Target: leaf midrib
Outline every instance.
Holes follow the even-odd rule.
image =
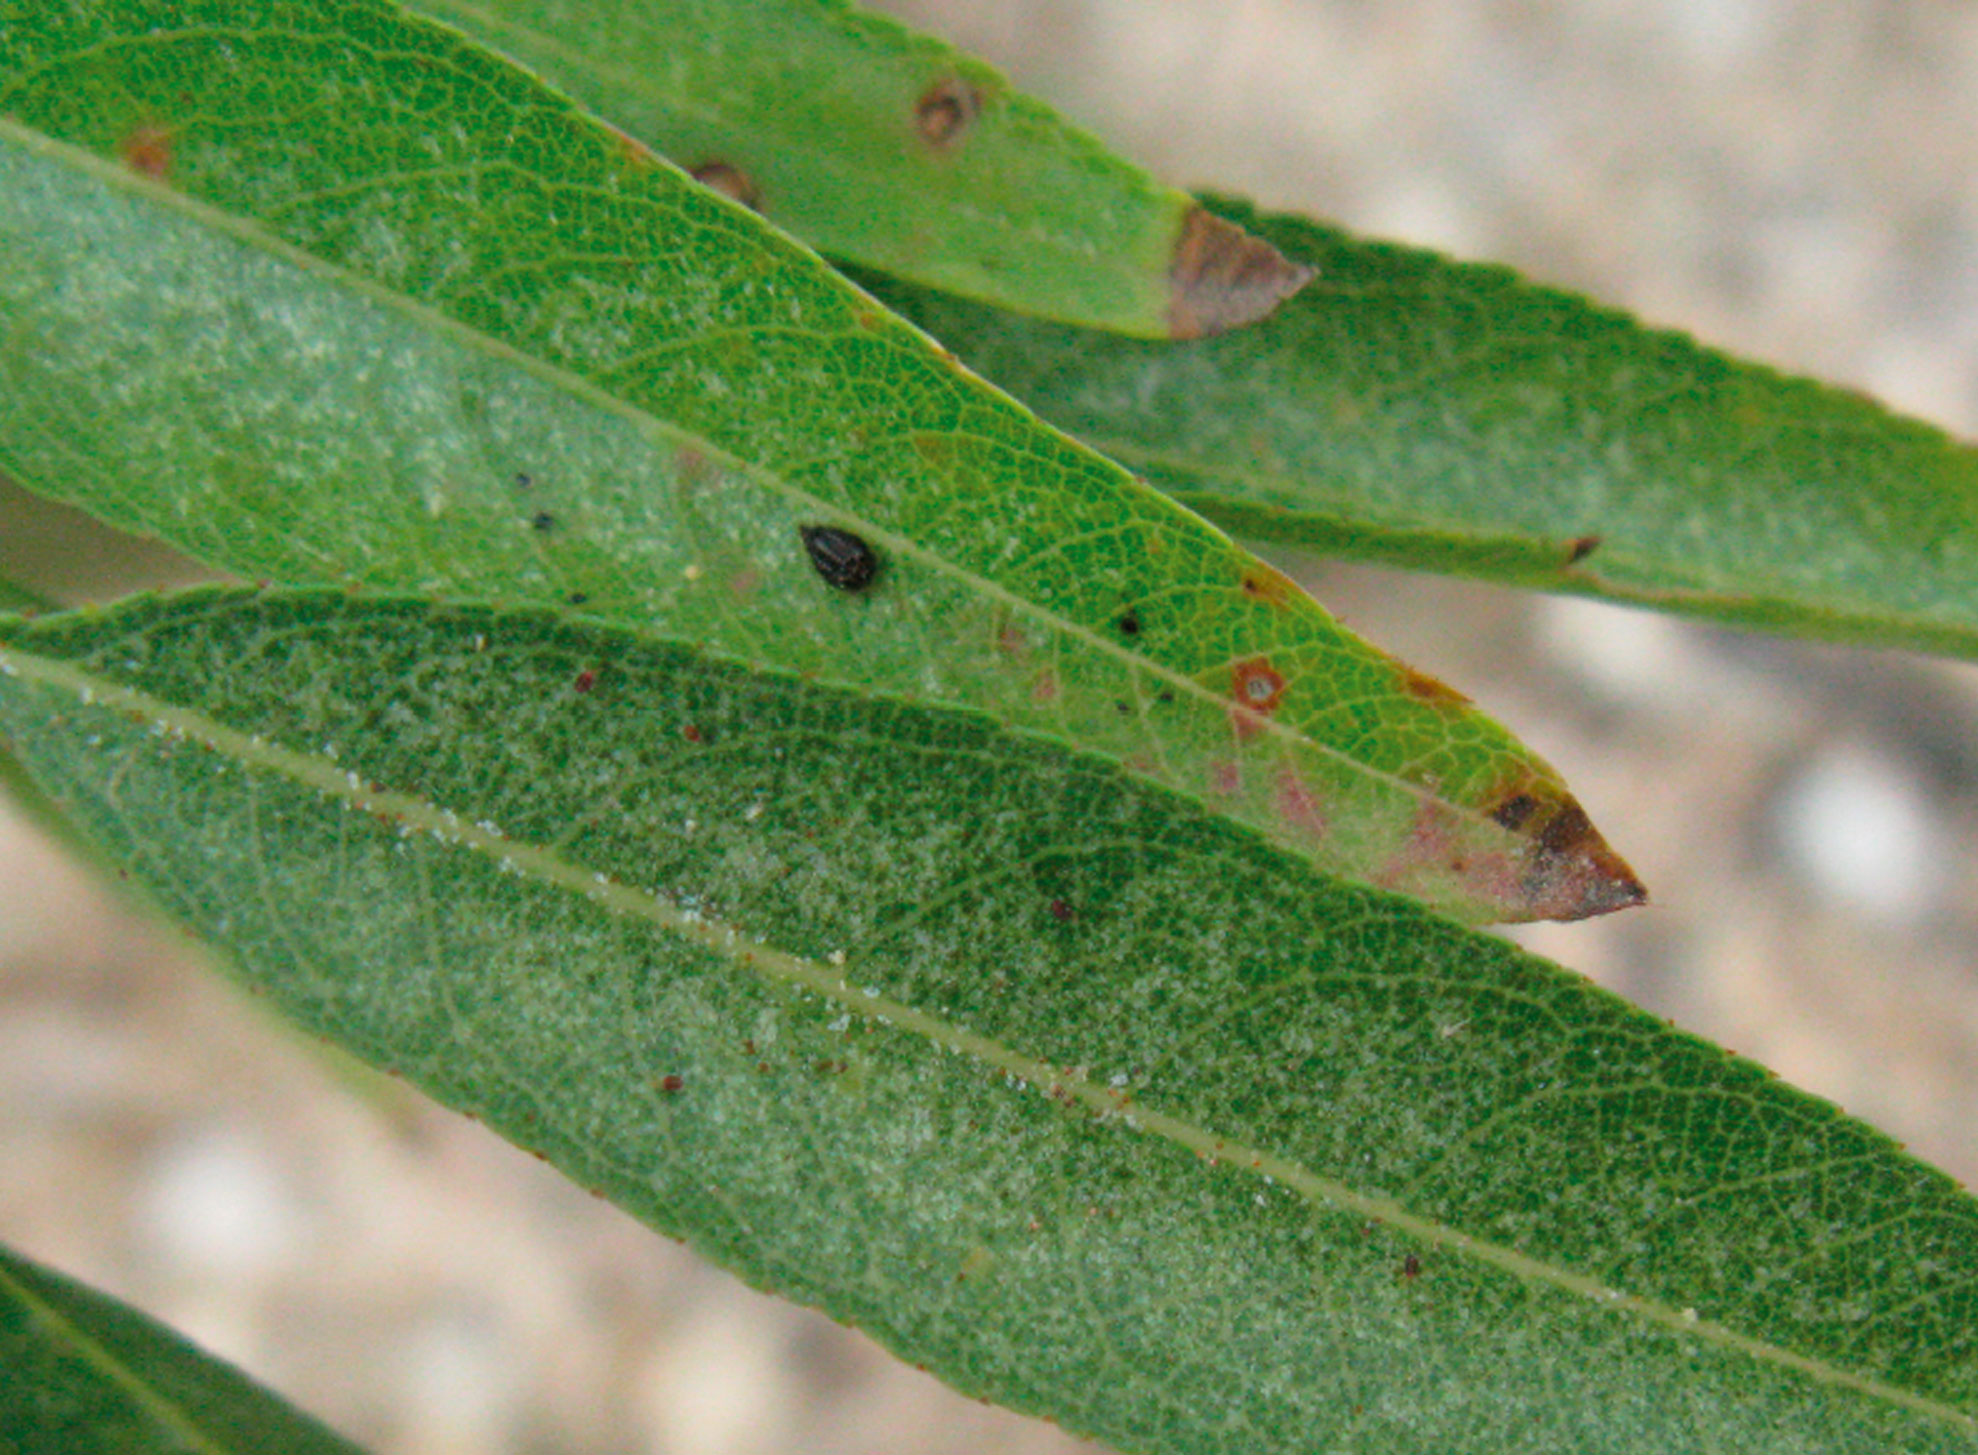
[[[0,1287],[17,1299],[78,1352],[89,1366],[105,1376],[145,1412],[185,1445],[195,1455],[234,1455],[235,1447],[217,1443],[183,1402],[166,1398],[156,1385],[141,1378],[135,1368],[30,1287],[20,1281],[9,1268],[0,1263]]]
[[[516,367],[552,387],[625,420],[646,437],[687,445],[829,518],[852,522],[869,538],[1014,611],[1221,711],[1229,701],[1191,676],[1130,651],[1091,628],[1071,620],[968,570],[908,537],[900,536],[840,503],[815,496],[766,466],[745,460],[613,394],[575,372],[547,361],[273,235],[259,224],[112,163],[98,155],[0,115],[0,139],[74,167],[114,190],[165,206],[216,231]],[[1479,806],[1450,800],[1389,770],[1378,768],[1273,716],[1259,716],[1253,727],[1345,766],[1350,772],[1479,825],[1495,823]],[[1029,416],[1029,409],[990,382],[970,374],[975,383]],[[1031,416],[1036,428],[1078,445],[1047,422]]]
[[[296,751],[60,660],[0,646],[0,675],[74,693],[85,707],[139,717],[170,736],[197,744],[247,768],[268,771],[365,815],[380,816],[489,858],[509,872],[587,899],[613,913],[645,922],[749,972],[792,986],[1025,1083],[1059,1104],[1075,1102],[1099,1121],[1118,1121],[1131,1131],[1159,1138],[1209,1163],[1243,1169],[1315,1206],[1347,1212],[1428,1244],[1662,1328],[1978,1433],[1978,1419],[1953,1407],[1698,1317],[1695,1311],[1626,1293],[1588,1277],[1410,1212],[1391,1199],[1365,1194],[1260,1147],[1220,1137],[1208,1125],[1135,1104],[1130,1090],[1094,1082],[1082,1068],[1066,1069],[903,1002],[854,986],[847,963],[806,959],[753,936],[737,925],[676,905],[659,893],[630,886],[546,848],[509,838],[489,823],[473,822],[419,795],[367,786],[358,774],[327,759]]]

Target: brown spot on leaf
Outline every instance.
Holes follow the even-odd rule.
[[[1234,761],[1224,760],[1211,765],[1211,783],[1216,792],[1225,795],[1233,795],[1242,788],[1242,772],[1240,764]]]
[[[1471,700],[1460,692],[1437,679],[1404,664],[1397,664],[1399,668],[1399,686],[1407,696],[1434,706],[1454,708],[1463,708],[1471,705]]]
[[[1644,903],[1648,894],[1631,869],[1606,843],[1578,803],[1555,784],[1534,776],[1505,787],[1487,813],[1491,820],[1518,837],[1523,850],[1518,858],[1516,894],[1517,919],[1578,920]]]
[[[1282,609],[1303,598],[1306,593],[1285,574],[1263,563],[1253,563],[1245,572],[1241,582],[1242,591],[1248,597]]]
[[[684,1078],[677,1074],[667,1074],[661,1079],[660,1088],[666,1094],[678,1094],[684,1087]]]
[[[579,672],[574,680],[573,686],[575,691],[580,694],[590,693],[596,682],[596,674],[594,670],[586,669]]]
[[[121,162],[133,171],[160,181],[168,181],[172,162],[172,138],[163,128],[140,124],[124,136],[117,145]]]
[[[1283,301],[1302,289],[1316,274],[1316,269],[1289,261],[1271,245],[1198,206],[1187,213],[1173,251],[1169,274],[1170,300],[1167,319],[1170,338],[1191,339],[1215,335],[1266,317]]]
[[[1520,792],[1510,796],[1489,813],[1490,819],[1508,830],[1517,831],[1539,807],[1539,801],[1530,793]]]
[[[1069,923],[1074,917],[1073,907],[1065,900],[1061,898],[1054,898],[1049,903],[1049,911],[1054,919],[1061,923]]]
[[[1286,685],[1284,677],[1265,658],[1257,657],[1238,662],[1232,670],[1232,695],[1237,708],[1236,723],[1240,734],[1247,735],[1260,729],[1262,719],[1275,711],[1282,701]]]
[[[1603,538],[1595,533],[1575,538],[1568,543],[1567,566],[1576,565],[1584,560],[1601,546]]]
[[[761,192],[749,174],[733,164],[718,160],[707,160],[690,169],[690,175],[701,184],[756,212],[761,212]]]
[[[983,109],[983,96],[979,89],[957,77],[948,77],[934,83],[916,102],[914,114],[915,128],[922,141],[937,152],[953,149],[965,136]]]
[[[1055,669],[1047,667],[1038,672],[1033,680],[1030,696],[1034,704],[1044,704],[1055,700],[1059,694],[1059,681]]]

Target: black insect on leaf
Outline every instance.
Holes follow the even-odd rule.
[[[804,545],[817,572],[827,584],[847,592],[860,592],[870,586],[879,572],[879,558],[868,543],[856,534],[831,526],[805,526],[800,528]]]

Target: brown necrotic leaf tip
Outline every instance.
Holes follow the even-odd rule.
[[[1170,299],[1167,318],[1170,337],[1179,340],[1212,336],[1263,318],[1317,276],[1315,268],[1288,260],[1270,244],[1198,206],[1189,209],[1174,249],[1169,273]]]

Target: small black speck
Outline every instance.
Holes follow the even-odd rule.
[[[1131,705],[1125,701],[1116,701],[1115,706],[1118,713],[1122,715],[1129,715],[1132,710]]]
[[[864,539],[854,533],[830,526],[801,526],[800,535],[815,570],[826,583],[840,590],[855,593],[865,590],[878,575],[880,564],[878,556]]]
[[[525,490],[531,488],[533,484],[532,478],[528,473],[518,472],[514,477],[514,484],[516,488]]]
[[[1166,704],[1172,704],[1175,700],[1175,694],[1170,690],[1164,689],[1156,694],[1157,701]]]
[[[1138,635],[1142,629],[1141,623],[1136,610],[1130,608],[1117,622],[1118,630],[1124,635],[1130,637]]]
[[[544,511],[536,514],[531,521],[532,528],[539,533],[547,533],[553,530],[557,523],[555,517],[550,512]]]
[[[590,598],[587,593],[579,592],[572,592],[567,599],[570,605],[577,606],[586,605]]]

